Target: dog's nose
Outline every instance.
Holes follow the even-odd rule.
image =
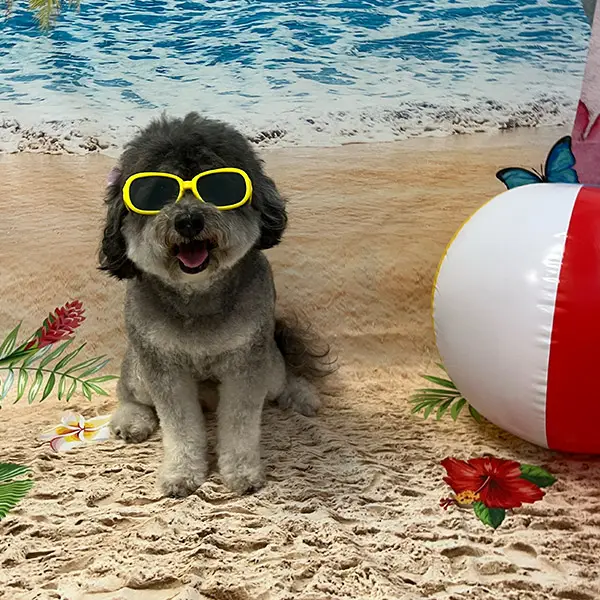
[[[204,219],[202,215],[198,213],[184,213],[176,216],[174,222],[174,227],[177,232],[185,238],[192,239],[204,230]]]

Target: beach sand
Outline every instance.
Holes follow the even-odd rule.
[[[452,233],[477,207],[504,188],[493,176],[501,166],[538,166],[563,129],[535,130],[332,148],[267,150],[264,154],[269,171],[289,200],[290,226],[282,246],[270,251],[281,305],[302,309],[333,345],[342,367],[323,390],[325,406],[314,420],[272,408],[265,410],[262,448],[269,483],[253,497],[233,498],[215,475],[192,496],[182,500],[161,498],[154,486],[162,451],[159,435],[136,447],[113,441],[58,454],[36,440],[38,434],[56,424],[65,408],[90,416],[114,410],[114,396],[89,402],[79,397],[66,405],[52,399],[35,405],[5,403],[1,411],[0,457],[4,460],[33,466],[35,486],[25,500],[0,523],[0,597],[10,600],[200,600],[432,599],[437,600],[597,600],[600,596],[600,461],[563,456],[524,443],[488,424],[480,425],[466,415],[438,422],[410,414],[409,393],[421,384],[419,374],[437,372],[430,316],[430,290],[435,267]],[[0,225],[0,325],[5,332],[22,318],[24,331],[33,331],[50,310],[76,297],[84,302],[89,317],[76,337],[88,343],[87,356],[102,352],[114,357],[111,370],[116,373],[124,348],[121,284],[96,271],[96,253],[103,219],[102,188],[112,160],[99,155],[82,156],[0,155],[2,218]],[[495,532],[478,522],[471,510],[441,509],[438,501],[449,493],[440,461],[448,455],[466,459],[486,453],[546,467],[559,478],[542,501],[515,510]]]

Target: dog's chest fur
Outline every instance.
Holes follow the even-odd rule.
[[[164,364],[187,364],[201,376],[216,375],[220,366],[232,367],[237,360],[245,360],[249,352],[259,352],[268,339],[273,339],[275,295],[271,271],[266,258],[259,252],[252,252],[234,266],[228,274],[201,291],[194,291],[190,288],[180,290],[167,287],[156,279],[144,277],[130,282],[127,292],[125,316],[129,339],[138,352],[152,353]]]

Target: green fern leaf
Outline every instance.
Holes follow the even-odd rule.
[[[35,376],[34,382],[29,391],[28,400],[29,404],[33,403],[42,385],[44,377],[42,370],[37,370]]]
[[[479,412],[471,405],[469,403],[469,412],[471,416],[476,422],[481,423],[483,422],[483,418]]]
[[[455,400],[455,398],[450,398],[439,406],[436,416],[436,420],[440,420],[450,407]]]
[[[29,377],[28,371],[24,368],[20,368],[19,371],[19,375],[17,385],[17,396],[15,400],[15,403],[19,401],[23,396],[25,392]]]
[[[70,386],[67,392],[66,399],[67,403],[71,399],[75,392],[77,388],[78,379],[72,379],[71,385]]]
[[[89,359],[71,367],[67,370],[67,374],[71,374],[77,371],[80,371],[94,366],[105,358],[104,354],[103,356],[98,357]],[[85,377],[84,372],[80,376],[81,378]],[[106,363],[110,361],[107,360]]]
[[[89,379],[88,378],[88,383],[92,383],[99,384],[118,379],[118,376],[112,375],[103,375],[105,376],[100,376],[95,378]]]
[[[18,480],[14,478],[30,474],[30,468],[10,463],[0,463],[0,494],[0,519],[3,519],[25,496],[30,490],[34,484],[33,480],[29,479]]]
[[[456,390],[457,389],[455,385],[451,380],[437,377],[435,376],[423,375],[422,378],[430,382],[445,388]]]
[[[0,358],[5,359],[11,354],[14,349],[18,335],[21,326],[20,322],[7,336],[4,340],[0,346]]]
[[[30,367],[35,362],[45,357],[52,349],[52,344],[41,349],[35,351],[30,354],[23,363],[22,366],[24,368]]]
[[[456,421],[465,404],[466,404],[466,399],[464,398],[460,398],[452,407],[450,413],[453,420]]]
[[[72,343],[74,339],[70,339],[63,343],[47,355],[44,359],[40,364],[40,368],[44,368],[50,363],[54,360],[60,357],[63,353]]]
[[[47,382],[41,397],[40,402],[45,400],[50,394],[54,388],[56,377],[55,375],[52,371],[49,375]]]
[[[20,476],[29,474],[32,470],[28,467],[19,465],[11,463],[0,463],[0,482],[5,482]]]
[[[9,368],[8,374],[5,380],[2,388],[2,392],[0,394],[0,405],[4,399],[5,399],[13,385],[15,376],[13,370]]]
[[[86,344],[84,343],[75,350],[65,356],[54,366],[53,371],[59,371],[65,367],[68,364],[82,351]]]

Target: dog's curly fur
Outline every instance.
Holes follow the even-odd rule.
[[[275,290],[270,266],[262,251],[279,244],[287,224],[286,205],[246,138],[229,125],[190,113],[182,119],[162,117],[152,122],[126,146],[106,193],[107,214],[100,254],[100,268],[116,278],[127,280],[125,315],[128,345],[118,386],[119,405],[110,425],[115,435],[131,443],[148,439],[160,422],[164,447],[164,459],[159,480],[166,495],[184,496],[194,492],[207,476],[203,407],[216,409],[218,422],[218,464],[223,481],[238,494],[251,491],[263,485],[259,448],[261,416],[264,400],[274,400],[305,415],[315,415],[320,403],[311,378],[330,372],[327,348],[317,351],[303,330],[275,317]],[[157,216],[145,216],[127,211],[121,192],[127,177],[141,171],[167,171],[189,180],[200,172],[219,167],[237,167],[246,171],[253,183],[252,202],[232,211],[218,211],[214,206],[198,202],[189,192],[177,203],[166,206]],[[206,269],[194,274],[184,271],[174,249],[190,240],[181,236],[174,224],[177,218],[194,218],[204,224],[192,239],[210,249]]]

